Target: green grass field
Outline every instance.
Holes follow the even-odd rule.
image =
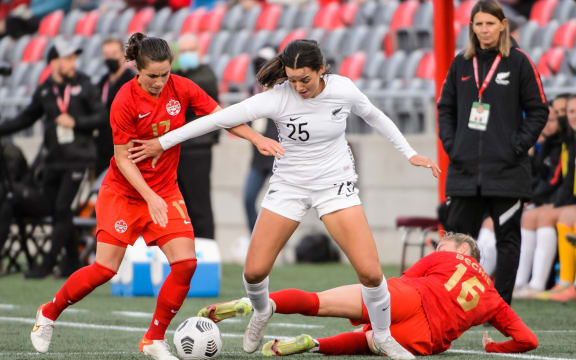
[[[138,342],[148,326],[155,302],[155,298],[134,298],[112,297],[108,285],[104,285],[82,301],[63,313],[57,324],[49,354],[37,355],[30,344],[29,335],[37,306],[49,300],[62,283],[64,279],[24,280],[21,274],[0,277],[0,359],[145,359],[138,351]],[[535,301],[515,301],[514,309],[534,331],[540,340],[539,348],[527,354],[495,355],[482,353],[481,339],[484,327],[472,328],[452,345],[451,351],[433,357],[447,359],[502,359],[512,357],[518,359],[576,359],[576,303],[564,304]],[[351,266],[339,264],[325,265],[293,265],[276,267],[271,275],[271,290],[286,288],[298,288],[310,291],[315,291],[355,282],[355,275]],[[292,336],[307,333],[315,337],[325,337],[352,329],[347,320],[339,319],[309,318],[297,315],[275,315],[267,329],[267,336]],[[195,315],[199,308],[208,304],[244,296],[240,266],[224,265],[220,298],[188,298],[171,326],[172,330],[187,317]],[[221,359],[262,358],[258,353],[249,355],[242,352],[241,337],[248,319],[232,319],[219,324],[225,343]],[[290,357],[296,359],[320,358],[315,353]],[[387,276],[397,276],[397,268],[388,267],[384,269]],[[490,328],[489,333],[497,341],[504,339],[495,329]],[[346,357],[341,355],[340,359],[366,359],[375,357],[362,356]],[[167,336],[172,341],[172,331]]]

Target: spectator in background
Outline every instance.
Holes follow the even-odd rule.
[[[31,0],[28,6],[24,3],[12,10],[6,18],[5,29],[6,35],[10,36],[13,38],[18,38],[24,35],[35,33],[38,29],[40,21],[43,17],[52,12],[61,9],[67,12],[70,8],[72,0]]]
[[[178,183],[184,198],[188,212],[194,228],[195,237],[215,239],[215,230],[211,199],[211,179],[212,157],[212,147],[218,143],[219,132],[212,132],[197,138],[191,139],[182,143],[181,148],[180,160],[178,168]],[[213,99],[218,103],[218,80],[209,65],[201,63],[201,57],[197,37],[192,34],[185,34],[178,39],[178,54],[177,69],[174,73],[192,80]],[[192,109],[188,109],[185,114],[187,123],[199,117]]]
[[[256,207],[256,202],[259,194],[263,186],[272,173],[274,158],[260,154],[257,148],[253,147],[252,158],[246,179],[245,180],[243,192],[243,199],[244,207],[249,233],[252,233],[258,214]],[[276,127],[271,119],[261,118],[252,122],[251,127],[268,138],[278,138],[278,132]],[[268,46],[260,49],[257,55],[253,60],[252,64],[255,75],[263,65],[273,58],[277,52],[273,47]],[[233,254],[239,263],[243,263],[249,248],[250,240],[249,236],[241,236],[235,241],[234,245]],[[257,81],[253,87],[251,93],[252,95],[257,94],[263,91],[262,87]]]
[[[98,130],[98,134],[96,138],[97,154],[98,155],[95,168],[96,176],[100,175],[110,166],[110,160],[114,154],[114,148],[111,128],[109,119],[111,106],[116,94],[124,84],[130,80],[135,76],[135,72],[127,67],[124,55],[124,46],[120,39],[110,38],[103,41],[102,46],[102,55],[104,59],[104,63],[108,69],[108,73],[104,75],[98,83],[98,87],[101,101],[104,104],[105,110],[102,115],[102,120]]]
[[[260,154],[254,146],[251,165],[244,187],[244,203],[250,234],[254,227],[258,213],[256,210],[256,200],[260,191],[266,180],[271,175],[274,158]],[[278,132],[272,120],[264,118],[256,120],[252,123],[252,127],[257,131],[269,138],[278,138]],[[276,54],[276,50],[271,47],[265,47],[259,51],[257,55],[253,60],[254,73],[258,73],[262,65],[273,58]],[[256,82],[252,91],[252,95],[262,92],[263,90],[260,84]]]
[[[477,238],[484,216],[487,212],[493,220],[497,242],[497,258],[495,286],[506,302],[510,304],[520,255],[522,202],[531,197],[531,175],[528,151],[535,143],[546,122],[548,110],[539,75],[528,57],[519,49],[511,45],[508,23],[498,2],[494,0],[480,0],[474,6],[471,13],[469,45],[465,52],[457,55],[447,75],[438,104],[439,120],[439,135],[450,160],[446,184],[446,193],[450,198],[446,230],[468,234]]]
[[[87,167],[93,165],[96,158],[96,150],[93,140],[92,132],[101,119],[101,107],[96,88],[91,83],[89,77],[75,69],[76,56],[82,51],[75,47],[64,39],[60,38],[55,41],[48,54],[48,60],[51,70],[50,77],[36,89],[29,104],[16,118],[0,124],[0,136],[11,134],[31,126],[39,119],[44,118],[44,146],[46,150],[46,168],[43,179],[43,187],[52,207],[53,232],[50,251],[43,259],[42,263],[30,270],[25,276],[32,278],[42,278],[51,274],[62,248],[66,247],[67,256],[64,258],[63,275],[71,274],[79,265],[78,252],[72,221],[73,215],[71,206]]]

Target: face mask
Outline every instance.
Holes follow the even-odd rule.
[[[199,60],[198,53],[196,52],[191,51],[187,51],[181,53],[178,58],[180,67],[184,70],[188,70],[197,68],[199,64]]]
[[[115,59],[105,59],[105,61],[104,62],[110,73],[116,73],[120,67],[120,65],[119,60]]]

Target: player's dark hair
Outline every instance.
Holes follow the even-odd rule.
[[[168,43],[162,39],[154,37],[148,37],[140,32],[135,33],[129,38],[125,53],[126,60],[130,61],[134,60],[138,69],[140,70],[145,68],[150,61],[155,62],[162,62],[167,60],[172,64],[174,56]]]
[[[475,15],[479,12],[489,14],[497,18],[500,22],[506,20],[503,9],[499,2],[496,0],[479,0],[474,6],[471,11],[469,27],[469,44],[464,54],[465,59],[469,59],[475,56],[477,47],[480,47],[480,43],[476,35],[473,30],[473,23]],[[511,45],[510,34],[509,24],[506,21],[504,29],[500,34],[500,35],[497,47],[502,57],[509,57]]]
[[[459,233],[446,232],[443,237],[442,241],[451,241],[455,242],[458,247],[464,243],[468,244],[470,249],[470,256],[477,260],[479,263],[480,259],[480,251],[476,241],[470,236],[465,234]]]
[[[313,40],[299,39],[291,42],[286,46],[282,52],[272,59],[264,64],[258,72],[256,76],[259,83],[264,87],[271,87],[286,80],[287,78],[285,67],[289,67],[293,69],[298,69],[308,67],[314,71],[320,71],[324,63],[324,58],[317,42]]]

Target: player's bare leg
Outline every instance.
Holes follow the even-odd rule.
[[[355,270],[362,285],[362,297],[370,315],[372,327],[375,335],[374,343],[378,354],[386,355],[395,360],[414,359],[413,355],[397,343],[390,333],[390,298],[380,264],[375,243],[362,207],[358,205],[323,215],[322,220],[333,238],[347,256]]]
[[[263,208],[260,213],[254,229],[245,264],[244,275],[244,284],[249,298],[253,306],[254,312],[245,332],[243,340],[243,347],[246,352],[251,353],[257,350],[263,338],[265,328],[275,309],[275,303],[269,299],[268,282],[268,276],[279,253],[300,223],[287,218]]]

